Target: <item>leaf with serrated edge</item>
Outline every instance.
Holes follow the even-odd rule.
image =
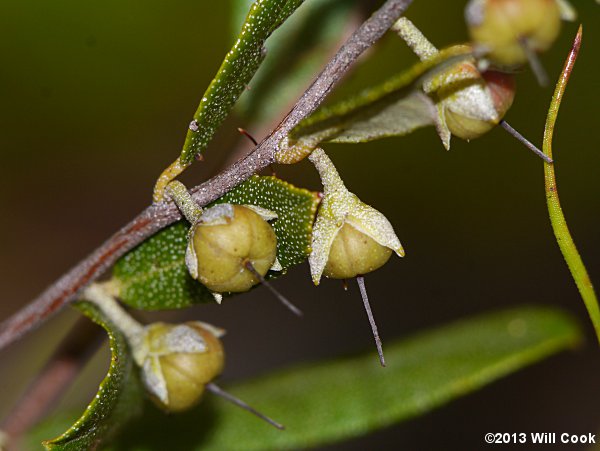
[[[387,366],[382,370],[374,353],[327,362],[298,366],[226,388],[233,394],[286,425],[286,430],[281,432],[224,401],[207,396],[199,408],[185,414],[170,418],[150,410],[143,417],[133,422],[109,449],[117,451],[147,451],[173,448],[172,438],[177,436],[183,449],[209,451],[215,450],[244,451],[303,449],[339,442],[368,434],[426,413],[483,387],[518,370],[578,344],[582,337],[579,327],[570,317],[557,310],[539,307],[525,307],[482,315],[418,334],[410,338],[394,342],[388,341],[385,349]]]
[[[183,308],[195,304],[214,301],[213,296],[205,287],[191,277],[185,264],[188,222],[180,222],[163,230],[140,245],[119,260],[113,269],[113,282],[114,292],[127,304],[138,309],[153,310]],[[257,206],[277,214],[277,219],[272,222],[277,239],[277,257],[283,270],[302,262],[309,256],[312,228],[319,199],[316,193],[295,187],[275,177],[264,177],[254,176],[228,193],[213,204],[226,203]]]
[[[137,371],[124,336],[94,305],[84,301],[79,301],[75,305],[78,309],[96,323],[105,329],[109,336],[112,357],[107,375],[101,383],[98,392],[81,417],[65,432],[57,438],[42,442],[46,449],[56,451],[95,449],[112,436],[121,427],[132,418],[140,414],[144,398],[144,393],[138,378]]]
[[[258,69],[265,56],[264,43],[274,30],[278,27],[302,4],[303,0],[257,0],[252,5],[236,41],[226,56],[216,75],[205,92],[194,116],[195,125],[188,130],[183,149],[180,156],[181,161],[185,166],[193,161],[195,156],[201,153],[212,139],[216,130],[225,118]]]

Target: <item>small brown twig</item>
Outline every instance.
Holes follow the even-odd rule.
[[[411,0],[388,0],[352,34],[273,132],[258,145],[252,153],[237,162],[218,175],[191,190],[193,198],[200,206],[204,206],[222,196],[254,174],[275,162],[275,153],[279,148],[279,144],[300,121],[312,113],[323,101],[332,89],[361,54],[375,43],[392,25],[413,1]],[[0,349],[5,347],[41,323],[64,306],[76,299],[81,290],[99,277],[123,255],[134,247],[165,227],[182,218],[174,202],[163,201],[151,205],[82,261],[49,287],[28,305],[0,325]]]
[[[19,437],[42,418],[57,402],[98,347],[103,337],[102,330],[85,318],[81,318],[61,342],[58,348],[35,378],[29,385],[14,407],[0,424],[0,429],[12,440],[17,441]]]

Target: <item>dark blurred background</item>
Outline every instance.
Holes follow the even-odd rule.
[[[178,155],[188,123],[202,94],[232,42],[229,2],[171,0],[82,2],[78,1],[4,0],[0,3],[0,169],[0,279],[2,286],[0,318],[7,318],[149,204],[155,177]],[[366,279],[383,342],[483,312],[531,303],[559,307],[578,317],[588,336],[584,348],[551,358],[425,416],[366,438],[329,448],[337,450],[380,449],[480,449],[485,432],[560,432],[583,433],[600,431],[600,353],[585,309],[552,235],[545,203],[542,162],[499,128],[469,144],[454,137],[451,151],[446,153],[432,127],[406,137],[355,146],[331,145],[327,148],[350,189],[388,215],[408,253],[404,259],[395,258]],[[356,286],[345,293],[337,281],[326,281],[317,289],[310,282],[307,265],[301,265],[275,284],[306,312],[304,320],[298,320],[260,288],[223,304],[198,307],[184,313],[228,329],[226,382],[245,379],[294,362],[323,359],[372,348],[372,339]],[[559,193],[571,229],[594,283],[600,287],[600,167],[598,115],[600,27],[599,6],[591,0],[576,3],[584,29],[583,47],[561,109],[554,146]],[[21,390],[77,314],[67,311],[39,330],[0,354],[0,417],[6,414]],[[416,1],[406,14],[439,47],[468,39],[463,18],[464,2]],[[397,37],[389,34],[348,78],[337,96],[386,78],[417,60]],[[518,76],[518,94],[506,120],[539,145],[552,88],[541,88],[527,70]],[[191,185],[199,183],[221,166],[238,139],[237,126],[259,134],[248,119],[229,119],[205,155],[206,163],[193,165],[184,179]],[[553,81],[558,77],[578,25],[565,23],[560,39],[542,59]],[[108,363],[105,349],[84,383],[63,402],[68,407],[89,400]],[[295,166],[276,168],[279,175],[299,185],[319,189],[318,179],[307,162]]]

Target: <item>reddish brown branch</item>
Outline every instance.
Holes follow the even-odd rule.
[[[274,157],[280,142],[299,122],[310,114],[318,107],[354,61],[383,35],[412,2],[412,0],[389,0],[354,32],[274,131],[256,147],[253,152],[218,175],[192,190],[193,197],[202,206],[214,201],[251,176],[274,162]],[[96,279],[128,251],[168,225],[182,218],[172,202],[161,202],[150,206],[96,250],[52,285],[30,304],[0,325],[0,350],[42,322],[65,305],[73,301],[84,287]]]
[[[37,375],[10,413],[0,424],[0,428],[11,440],[12,445],[8,449],[16,449],[16,443],[21,435],[42,418],[49,410],[53,408],[99,345],[104,335],[102,329],[93,324],[86,318],[82,318],[64,338],[58,348],[41,371]]]

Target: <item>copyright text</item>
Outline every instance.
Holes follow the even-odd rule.
[[[555,444],[559,443],[566,444],[596,444],[596,434],[589,433],[585,434],[559,433],[551,432],[540,432],[522,433],[486,433],[484,437],[485,443],[492,444],[523,444],[527,443],[536,444]]]

